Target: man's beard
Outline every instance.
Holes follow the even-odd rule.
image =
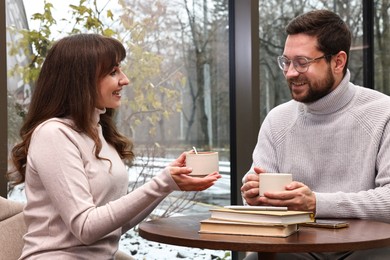
[[[321,80],[322,81],[311,82],[307,81],[308,88],[307,93],[305,96],[297,98],[294,94],[291,87],[292,83],[292,81],[297,81],[297,79],[289,79],[288,82],[292,98],[299,102],[306,103],[311,103],[316,101],[320,99],[328,94],[332,91],[334,85],[335,79],[331,71],[331,67],[328,67],[328,72],[325,79]]]

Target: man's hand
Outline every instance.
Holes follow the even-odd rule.
[[[288,207],[289,210],[295,210],[310,211],[315,212],[316,206],[316,201],[315,194],[310,190],[308,186],[300,182],[294,181],[290,184],[286,186],[286,191],[274,192],[266,192],[263,196],[259,197],[259,174],[263,173],[266,171],[258,167],[254,167],[255,173],[246,175],[245,179],[245,183],[242,185],[241,190],[242,195],[248,205],[255,206],[255,205],[276,206],[283,206]]]
[[[261,205],[259,199],[259,174],[264,172],[266,171],[261,168],[257,167],[254,167],[254,171],[256,171],[252,174],[248,174],[246,175],[244,183],[241,188],[241,193],[243,197],[248,204],[252,206],[259,205]]]
[[[258,197],[258,202],[262,205],[283,206],[287,206],[289,210],[293,210],[310,211],[315,212],[316,206],[316,201],[315,194],[307,186],[300,182],[294,181],[292,183],[286,186],[286,191],[276,192],[266,192],[263,197]]]

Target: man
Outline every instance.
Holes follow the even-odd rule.
[[[291,210],[306,210],[315,212],[316,218],[354,218],[369,219],[390,222],[390,97],[376,91],[354,85],[350,81],[350,73],[347,67],[352,33],[338,15],[326,10],[316,10],[299,16],[292,20],[286,28],[287,36],[283,55],[278,58],[278,63],[284,74],[291,92],[292,100],[277,107],[270,111],[263,123],[259,132],[258,141],[253,153],[253,168],[243,179],[244,183],[241,190],[244,201],[250,205],[286,206]],[[283,172],[292,173],[294,181],[286,187],[286,192],[269,192],[259,197],[259,174],[264,172]],[[345,259],[364,259],[363,254],[368,254],[371,259],[383,259],[384,255],[390,256],[390,248],[372,250],[327,254],[299,254],[297,259],[337,259],[349,256]],[[286,259],[294,259],[290,254]]]

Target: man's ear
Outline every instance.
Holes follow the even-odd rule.
[[[347,55],[344,51],[340,51],[340,52],[335,55],[334,55],[333,59],[335,63],[334,72],[335,73],[343,73],[344,68],[346,65],[347,59]]]

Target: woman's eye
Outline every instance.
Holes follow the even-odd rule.
[[[114,70],[109,74],[112,76],[114,76],[117,72],[116,68],[115,70]]]

